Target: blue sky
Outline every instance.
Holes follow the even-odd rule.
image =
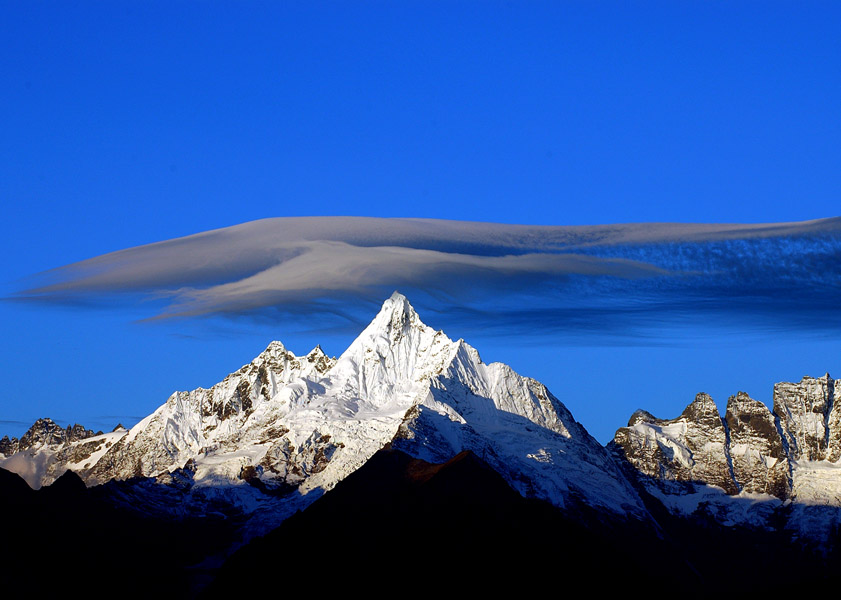
[[[28,288],[35,273],[122,249],[269,217],[324,216],[412,217],[555,226],[638,222],[747,223],[797,221],[838,216],[841,196],[841,6],[818,2],[286,3],[1,3],[0,22],[4,91],[0,96],[0,204],[3,296]],[[277,339],[301,354],[317,344],[338,355],[354,335],[348,331],[308,331],[283,319],[213,317],[145,322],[161,308],[156,300],[121,302],[85,297],[62,303],[0,303],[0,373],[5,383],[0,432],[18,435],[39,415],[104,427],[148,414],[174,390],[211,385]],[[810,326],[752,327],[735,319],[714,325],[705,317],[651,327],[643,334],[535,335],[540,323],[519,321],[503,334],[472,319],[421,314],[428,323],[473,343],[487,360],[501,360],[544,382],[602,442],[640,406],[664,418],[676,415],[700,391],[710,392],[721,407],[739,389],[769,403],[773,382],[839,371],[838,313],[826,312],[826,331]],[[828,270],[828,296],[837,289],[837,270]],[[820,274],[810,294],[821,295]],[[802,322],[794,309],[789,322]]]

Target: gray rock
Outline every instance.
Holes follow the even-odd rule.
[[[841,418],[837,409],[833,410],[837,383],[827,374],[821,378],[803,377],[799,383],[779,383],[774,386],[773,412],[779,418],[783,439],[788,449],[787,455],[793,460],[823,460],[834,456],[835,461],[841,454],[841,449],[838,442],[838,422]],[[836,432],[835,436],[830,436],[830,420],[835,426]],[[830,448],[830,439],[835,447]]]
[[[19,440],[14,437],[10,439],[8,436],[4,436],[0,441],[0,454],[7,456],[17,453],[19,448]]]
[[[722,420],[712,399],[705,394],[699,394],[677,419],[667,420],[658,419],[643,410],[635,411],[627,427],[619,429],[610,445],[615,456],[626,462],[644,485],[653,485],[667,493],[681,493],[686,490],[677,489],[670,483],[679,482],[715,485],[731,495],[741,492],[769,494],[783,500],[794,500],[805,493],[803,501],[815,500],[814,477],[805,466],[811,461],[837,462],[841,456],[841,404],[834,401],[841,393],[841,382],[833,380],[828,374],[820,378],[804,377],[799,383],[779,383],[774,386],[774,412],[742,391],[729,398],[725,416]]]
[[[732,475],[727,449],[727,434],[725,425],[712,398],[701,392],[680,416],[670,420],[658,419],[643,411],[636,411],[629,422],[629,426],[618,430],[612,443],[612,451],[632,465],[636,471],[655,481],[704,483],[719,486],[728,494],[738,493],[738,487]]]
[[[782,438],[777,428],[774,417],[764,404],[752,398],[742,391],[729,398],[726,411],[725,420],[729,435],[728,449],[731,460],[734,479],[740,490],[750,492],[766,493],[784,499],[791,496],[790,464],[784,450]]]

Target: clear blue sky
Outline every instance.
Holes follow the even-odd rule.
[[[830,2],[341,2],[337,3],[1,2],[2,92],[0,96],[0,205],[3,296],[20,289],[29,275],[107,252],[266,217],[336,215],[434,218],[559,225],[660,221],[749,223],[803,220],[841,215],[841,4]],[[341,353],[351,337],[286,334],[283,324],[208,319],[159,324],[136,323],[150,312],[138,307],[25,305],[0,303],[0,376],[4,380],[0,432],[18,435],[39,415],[102,427],[149,413],[174,390],[210,386],[278,338],[300,354],[320,342],[331,355]],[[666,418],[677,415],[699,390],[711,393],[721,407],[739,388],[768,403],[773,382],[841,371],[841,342],[809,333],[749,337],[736,329],[712,338],[700,329],[654,339],[581,342],[499,339],[468,329],[446,333],[471,340],[486,360],[501,360],[545,383],[602,442],[640,406]]]

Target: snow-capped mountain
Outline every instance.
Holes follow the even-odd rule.
[[[20,439],[4,437],[0,441],[0,467],[18,473],[32,487],[36,489],[52,483],[67,470],[82,470],[95,464],[113,443],[125,434],[126,430],[119,425],[112,433],[93,432],[77,424],[64,429],[47,417],[37,420]]]
[[[234,589],[256,572],[265,572],[291,547],[309,557],[324,552],[323,540],[374,556],[395,544],[395,523],[406,530],[394,555],[391,584],[402,582],[406,555],[420,562],[436,555],[442,543],[482,555],[487,564],[504,564],[512,585],[518,585],[520,571],[567,565],[570,576],[600,577],[604,564],[624,576],[613,581],[613,593],[623,593],[626,580],[654,564],[661,580],[689,586],[700,598],[727,589],[755,589],[740,575],[778,560],[792,566],[792,586],[829,581],[827,566],[841,559],[841,408],[836,403],[840,384],[828,376],[775,386],[773,413],[743,392],[730,398],[723,418],[711,397],[700,393],[678,418],[666,420],[638,410],[605,449],[595,441],[546,387],[500,363],[485,364],[472,346],[425,325],[405,297],[395,293],[340,358],[329,358],[319,347],[299,357],[277,342],[212,388],[176,393],[135,427],[103,433],[41,419],[20,439],[0,439],[0,524],[27,552],[5,551],[3,562],[18,572],[35,569],[26,557],[39,551],[39,542],[72,519],[79,531],[94,527],[100,537],[83,542],[81,555],[56,562],[66,577],[85,570],[94,554],[120,582],[159,571],[161,538],[169,548],[181,548],[169,582],[189,596],[219,574],[217,589]],[[108,555],[110,531],[129,531],[131,560]],[[721,573],[720,547],[740,555],[740,570]],[[305,561],[303,590],[323,571],[320,561]],[[354,578],[358,564],[344,560]],[[258,577],[274,592],[274,579]],[[21,475],[35,492],[7,469]]]
[[[805,377],[798,383],[779,383],[774,386],[773,411],[743,392],[729,398],[723,419],[710,396],[701,393],[676,419],[659,419],[642,410],[633,414],[627,426],[619,429],[608,447],[617,459],[625,462],[640,483],[674,512],[688,514],[699,511],[711,513],[721,522],[766,527],[778,526],[780,522],[800,535],[820,538],[831,534],[841,521],[841,403],[835,403],[841,392],[841,380],[834,380],[827,374],[819,378]]]
[[[269,506],[277,519],[309,504],[368,461],[378,451],[389,446],[426,460],[445,461],[464,450],[471,450],[503,475],[519,493],[571,509],[582,503],[608,513],[646,518],[647,513],[639,496],[606,451],[543,385],[499,363],[484,364],[474,348],[424,324],[406,298],[396,293],[384,303],[378,315],[338,359],[327,358],[319,347],[299,358],[275,341],[253,361],[211,388],[173,394],[162,406],[128,431],[120,430],[88,440],[91,452],[82,459],[64,457],[65,442],[24,449],[0,459],[0,466],[26,475],[33,488],[49,483],[69,467],[90,485],[136,477],[155,478],[162,483],[177,482],[200,500],[222,496],[249,511]]]
[[[828,376],[775,386],[773,413],[743,392],[730,398],[723,418],[711,397],[700,393],[678,418],[666,420],[638,410],[607,447],[600,446],[543,385],[499,363],[484,364],[475,348],[426,326],[406,299],[396,292],[340,358],[328,358],[319,347],[299,357],[277,342],[211,388],[176,393],[135,427],[103,433],[41,419],[20,439],[0,439],[0,527],[14,543],[0,546],[0,568],[28,579],[41,576],[42,563],[30,560],[63,528],[94,532],[48,564],[64,580],[96,569],[95,579],[117,585],[150,577],[187,598],[205,589],[209,597],[227,597],[241,588],[276,593],[278,580],[263,576],[289,556],[301,558],[281,586],[286,592],[310,592],[312,583],[327,572],[342,588],[359,579],[361,563],[337,556],[359,556],[389,588],[406,585],[406,564],[451,564],[463,557],[500,568],[481,589],[497,591],[500,581],[519,592],[523,574],[561,569],[563,579],[579,577],[609,594],[627,593],[627,582],[649,570],[661,586],[705,598],[724,589],[734,591],[780,590],[775,577],[745,578],[774,564],[785,564],[788,588],[802,592],[830,583],[841,552],[841,408],[836,403],[840,384]],[[737,570],[720,558],[720,548],[739,558]],[[475,590],[475,581],[468,576],[465,589]]]

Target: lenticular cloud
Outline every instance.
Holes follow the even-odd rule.
[[[332,315],[352,319],[354,305],[380,301],[395,288],[446,317],[503,333],[639,333],[650,327],[696,322],[699,316],[716,323],[767,329],[840,329],[841,321],[838,300],[841,289],[841,219],[754,225],[678,224],[636,224],[593,226],[526,226],[423,219],[317,217],[266,219],[102,255],[37,275],[33,286],[17,295],[20,300],[83,303],[105,298],[130,302],[154,298],[150,320],[219,315],[228,317],[282,315],[324,319]]]

